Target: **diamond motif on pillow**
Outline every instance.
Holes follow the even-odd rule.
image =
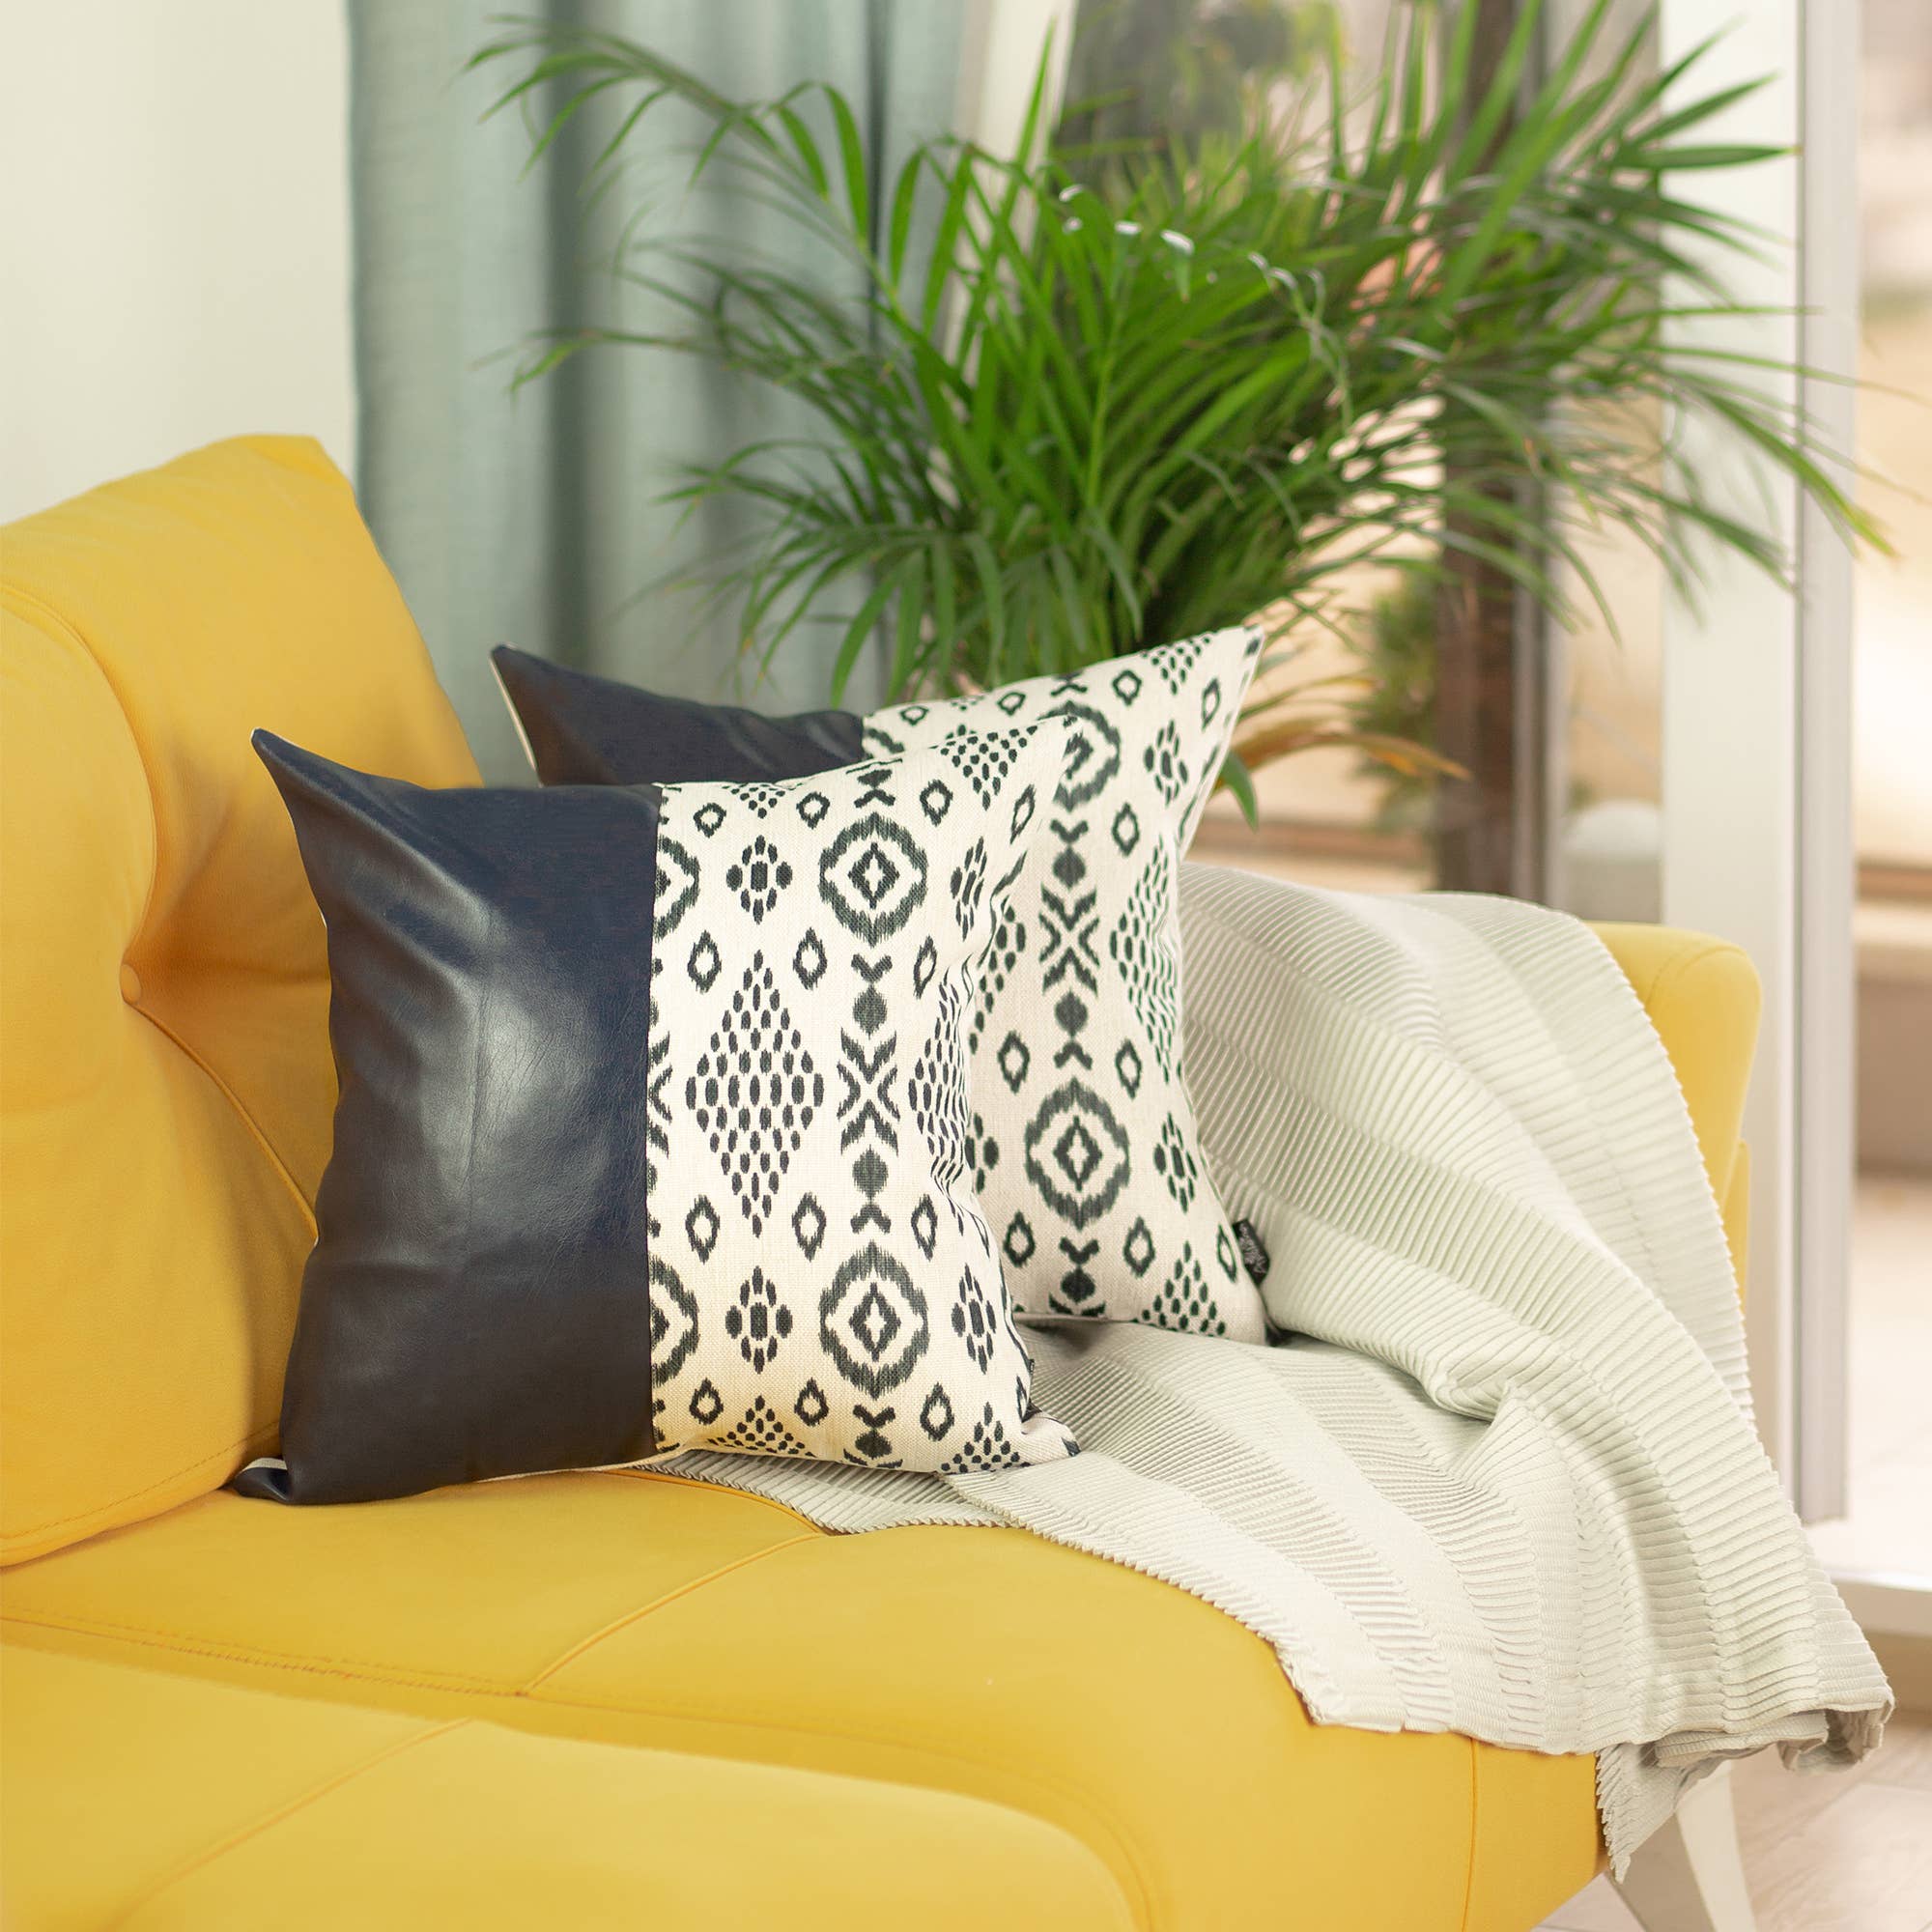
[[[786,787],[781,784],[762,781],[730,784],[727,788],[732,797],[753,811],[757,819],[762,820],[785,795]]]
[[[793,968],[803,987],[808,991],[814,989],[827,968],[828,958],[816,932],[808,928],[792,957]]]
[[[1151,1155],[1153,1167],[1167,1185],[1170,1195],[1183,1211],[1191,1206],[1199,1181],[1199,1164],[1171,1113],[1163,1122],[1160,1139]]]
[[[822,1243],[828,1221],[815,1196],[808,1193],[799,1202],[789,1223],[800,1250],[808,1262],[814,1261]]]
[[[846,827],[821,857],[819,867],[820,895],[845,928],[874,947],[902,929],[925,897],[927,862],[923,849],[904,826],[874,811]]]
[[[1157,671],[1171,696],[1179,696],[1192,677],[1208,640],[1200,638],[1184,640],[1146,654],[1147,660]]]
[[[1009,819],[1009,837],[1015,842],[1019,841],[1031,826],[1037,808],[1037,794],[1033,786],[1027,785],[1022,788],[1014,798]]]
[[[950,1319],[952,1328],[977,1365],[983,1369],[990,1361],[997,1343],[999,1316],[992,1299],[970,1273],[962,1273]]]
[[[921,1427],[931,1440],[936,1442],[944,1440],[953,1428],[955,1417],[952,1404],[942,1383],[935,1383],[922,1407],[920,1418]]]
[[[726,889],[737,894],[741,908],[748,912],[758,924],[777,904],[780,893],[791,884],[792,869],[761,833],[744,850],[740,860],[725,869],[724,880]]]
[[[1017,1094],[1026,1077],[1031,1062],[1031,1053],[1017,1033],[1010,1033],[1002,1044],[997,1061],[998,1067],[1010,1092]]]
[[[662,1447],[827,1457],[876,1467],[930,1469],[969,1448],[975,1421],[988,1410],[1022,1462],[1067,1453],[1064,1431],[1031,1409],[1027,1354],[1010,1318],[997,1246],[973,1195],[965,1031],[978,1001],[980,963],[1048,838],[1044,822],[1026,843],[1009,843],[1006,828],[1016,797],[1043,792],[1065,757],[1065,727],[1030,719],[1003,729],[999,746],[953,745],[757,786],[664,785],[659,833],[707,854],[680,939],[652,956],[652,992],[666,1065],[652,1069],[668,1098],[650,1145],[664,1256],[692,1298],[696,1340],[683,1350],[683,1304],[666,1300],[664,1343],[674,1365],[653,1382]],[[952,1325],[955,1299],[970,1293],[985,1304],[968,1336]],[[723,797],[726,807],[707,847],[692,819]]]
[[[740,1422],[716,1441],[715,1446],[748,1453],[788,1457],[802,1457],[808,1454],[806,1447],[769,1405],[763,1395],[758,1395],[746,1410]]]
[[[1016,1212],[1009,1225],[1002,1242],[1002,1249],[1008,1260],[1016,1267],[1024,1267],[1036,1252],[1037,1242],[1031,1227],[1023,1212]]]
[[[977,840],[960,864],[953,867],[949,882],[954,916],[962,934],[970,930],[977,918],[986,876],[984,840]]]
[[[974,1062],[974,1102],[1006,1159],[975,1172],[1015,1304],[1022,1312],[1201,1325],[1208,1320],[1181,1289],[1169,1290],[1170,1263],[1187,1246],[1213,1281],[1228,1221],[1205,1164],[1181,1062],[1182,959],[1178,904],[1179,864],[1223,766],[1263,639],[1251,629],[1194,638],[1060,676],[1036,678],[993,694],[999,713],[1016,725],[1043,717],[1062,719],[1069,734],[1057,783],[1042,788],[1048,841],[982,961],[978,998],[966,1010],[966,1047]],[[944,750],[971,707],[937,701],[879,712],[865,723],[865,745]],[[1216,1318],[1239,1340],[1262,1341],[1267,1329],[1260,1296],[1243,1277],[1215,1286]]]
[[[942,1474],[963,1473],[993,1470],[1017,1466],[1022,1460],[1008,1438],[1003,1423],[995,1414],[990,1405],[986,1405],[976,1422],[968,1442],[953,1458],[940,1465]]]
[[[706,932],[699,936],[690,954],[686,968],[689,978],[700,992],[709,992],[716,981],[722,967],[722,958],[710,934]]]
[[[926,1351],[929,1336],[925,1299],[903,1264],[872,1240],[841,1265],[820,1302],[820,1341],[846,1380],[875,1399],[904,1382]]]
[[[686,1235],[699,1262],[708,1261],[714,1249],[721,1228],[720,1220],[709,1199],[700,1195],[683,1219]]]
[[[999,794],[1019,750],[1027,741],[1025,732],[977,731],[957,725],[941,745],[963,779],[969,783],[982,806],[989,805]]]
[[[1187,785],[1189,774],[1181,750],[1179,732],[1170,720],[1144,753],[1143,761],[1163,800],[1171,806]]]
[[[1110,1210],[1130,1175],[1127,1134],[1102,1098],[1077,1078],[1051,1093],[1025,1130],[1025,1168],[1037,1192],[1064,1221],[1082,1230]]]
[[[686,1087],[686,1105],[718,1159],[753,1234],[761,1233],[781,1180],[824,1095],[824,1083],[777,990],[774,977],[761,952],[755,953]]]
[[[909,1226],[923,1259],[930,1261],[935,1251],[938,1232],[937,1214],[930,1196],[923,1196],[909,1218]]]
[[[726,1311],[724,1321],[725,1332],[737,1345],[742,1357],[754,1373],[761,1373],[777,1356],[781,1344],[792,1333],[793,1316],[760,1267],[754,1266],[749,1279],[739,1289],[735,1304]]]
[[[1222,1335],[1228,1331],[1211,1289],[1190,1243],[1185,1243],[1157,1296],[1135,1319],[1149,1324],[1184,1331]]]

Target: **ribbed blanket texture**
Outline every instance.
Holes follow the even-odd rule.
[[[827,1529],[853,1531],[917,1522],[1009,1523],[1156,1576],[1215,1605],[1268,1641],[1315,1720],[1378,1730],[1449,1731],[1544,1752],[1595,1752],[1605,1839],[1617,1871],[1705,1769],[1776,1743],[1801,1767],[1853,1763],[1878,1743],[1890,1695],[1871,1652],[1812,1554],[1751,1426],[1742,1322],[1721,1226],[1669,1061],[1623,974],[1584,925],[1520,901],[1444,895],[1380,897],[1322,892],[1192,864],[1182,868],[1186,1072],[1213,1177],[1232,1216],[1252,1220],[1272,1257],[1263,1293],[1281,1339],[1265,1348],[1116,1323],[1034,1329],[1037,1400],[1078,1434],[1082,1455],[1038,1467],[942,1478],[716,1454],[678,1457],[672,1467],[778,1499]]]

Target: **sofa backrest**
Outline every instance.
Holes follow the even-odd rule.
[[[248,741],[261,725],[341,761],[437,786],[477,782],[476,769],[403,601],[360,521],[349,484],[309,440],[260,438],[222,442],[0,529],[0,1561],[24,1559],[210,1492],[274,1440],[280,1383],[333,1108],[325,935],[281,802]]]

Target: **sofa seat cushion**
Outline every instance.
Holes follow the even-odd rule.
[[[766,1500],[658,1474],[603,1472],[525,1479],[333,1510],[287,1511],[222,1492],[16,1568],[7,1578],[7,1634],[14,1643],[426,1719],[478,1717],[527,1731],[922,1787],[1020,1811],[1085,1842],[1146,1927],[1341,1925],[1359,1931],[1527,1927],[1591,1878],[1598,1855],[1591,1759],[1504,1751],[1451,1735],[1378,1734],[1312,1725],[1267,1647],[1222,1613],[1165,1583],[1015,1531],[940,1526],[831,1537]]]
[[[8,1797],[7,1923],[27,1932],[181,1932],[270,1923],[287,1932],[431,1926],[618,1928],[664,1925],[848,1927],[863,1897],[865,1922],[976,1931],[1018,1923],[1122,1932],[1133,1920],[1102,1863],[1077,1840],[1019,1812],[928,1788],[533,1735],[474,1719],[441,1719],[282,1696],[10,1647],[0,1651],[0,1688],[9,1715],[1,1762]]]

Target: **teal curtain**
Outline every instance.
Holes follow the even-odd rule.
[[[510,67],[463,71],[503,14],[500,0],[441,0],[435,6],[350,0],[355,348],[359,401],[358,487],[364,513],[409,601],[488,778],[521,780],[525,764],[488,668],[489,646],[503,639],[556,659],[693,696],[731,696],[773,711],[824,703],[833,643],[797,635],[767,677],[747,674],[727,613],[700,622],[690,599],[645,589],[735,534],[714,508],[687,521],[658,499],[683,466],[799,426],[788,400],[668,352],[601,348],[513,392],[518,357],[541,331],[591,323],[648,327],[648,309],[604,267],[625,216],[648,199],[651,224],[729,234],[770,253],[787,240],[762,209],[710,188],[685,192],[689,152],[672,121],[654,116],[619,188],[592,205],[580,192],[599,126],[586,122],[542,165],[526,172],[533,117],[482,112],[517,73]],[[886,158],[951,126],[970,0],[555,0],[519,10],[633,37],[687,66],[725,93],[770,97],[804,79],[829,79],[864,107]]]

